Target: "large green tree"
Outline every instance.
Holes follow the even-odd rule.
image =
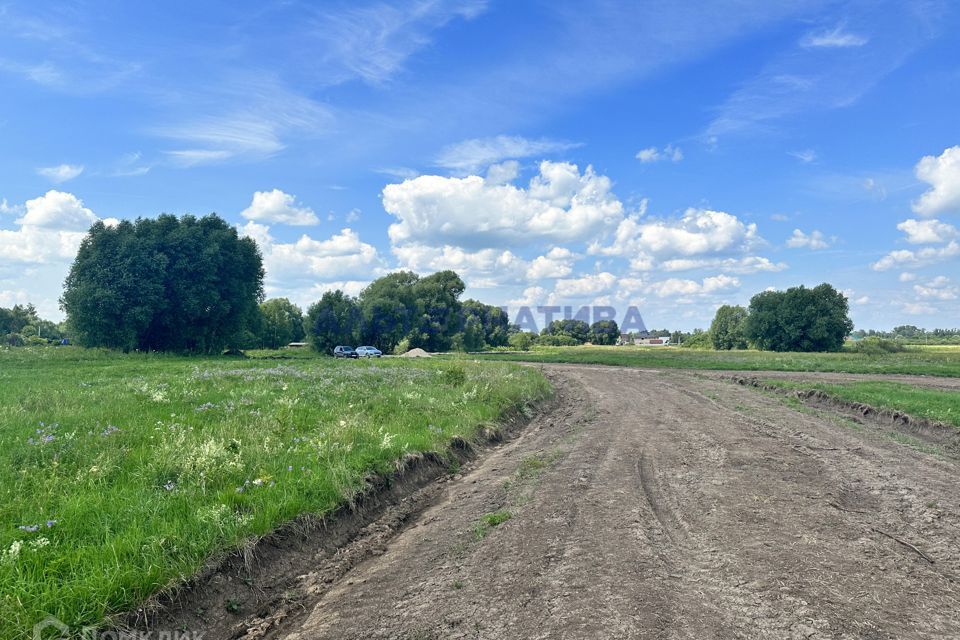
[[[360,293],[359,302],[362,317],[361,336],[360,341],[376,347],[386,353],[392,352],[399,342],[409,335],[416,313],[413,285],[420,279],[414,272],[401,271],[389,274],[374,281]]]
[[[590,341],[596,345],[615,345],[620,335],[619,327],[614,320],[600,320],[590,325]]]
[[[162,215],[155,219],[139,219],[135,222],[124,221],[115,226],[95,223],[83,241],[66,280],[61,305],[68,316],[70,326],[80,344],[123,349],[158,350],[211,353],[241,343],[257,316],[257,306],[263,296],[263,267],[260,253],[253,239],[239,237],[235,228],[216,215],[202,217]]]
[[[747,338],[761,349],[777,351],[834,351],[840,349],[846,336],[853,330],[853,324],[849,317],[849,309],[846,297],[826,282],[811,289],[802,286],[790,288],[785,291],[767,291],[756,295],[751,299],[746,328]]]
[[[339,290],[325,292],[319,301],[309,307],[307,315],[308,338],[314,350],[331,355],[334,347],[341,345],[354,346],[361,331],[362,312],[357,300]]]
[[[549,325],[543,329],[542,334],[546,336],[553,336],[558,337],[565,336],[573,340],[575,344],[581,344],[587,341],[590,337],[590,326],[584,320],[570,319],[552,320]]]
[[[747,348],[748,344],[746,333],[746,323],[748,316],[748,310],[742,306],[722,305],[717,311],[709,330],[714,348],[720,350],[743,349]]]
[[[259,306],[260,320],[257,329],[258,343],[265,348],[275,349],[293,342],[301,342],[305,336],[303,311],[286,298],[274,298],[264,302]]]
[[[451,348],[453,337],[460,331],[462,318],[459,298],[466,287],[461,279],[454,271],[444,270],[420,279],[413,283],[412,290],[417,312],[408,338],[412,347],[419,347],[429,351],[445,351]]]

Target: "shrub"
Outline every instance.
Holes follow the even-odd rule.
[[[713,348],[712,337],[709,331],[696,330],[680,345],[686,348],[697,349],[706,349],[708,350]]]
[[[885,339],[877,337],[867,337],[857,342],[852,346],[851,350],[857,353],[869,355],[881,355],[889,353],[895,353],[904,351],[905,347],[900,343],[894,340]]]
[[[509,336],[509,344],[512,349],[523,351],[528,351],[534,342],[534,336],[528,332],[519,332]]]

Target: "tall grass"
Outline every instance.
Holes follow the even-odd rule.
[[[76,628],[99,623],[112,613],[130,610],[159,589],[196,572],[210,556],[304,513],[325,513],[359,490],[367,473],[387,471],[406,452],[443,449],[453,435],[471,437],[479,426],[497,420],[506,411],[549,393],[548,383],[535,371],[507,364],[410,360],[340,361],[302,356],[288,361],[129,355],[67,349],[39,348],[0,351],[0,639],[29,637],[31,626],[49,614]]]
[[[901,352],[858,353],[847,351],[835,353],[782,353],[751,350],[718,351],[708,350],[690,350],[672,347],[645,347],[627,346],[615,347],[580,346],[576,347],[538,347],[527,353],[494,353],[483,355],[483,359],[539,362],[596,364],[633,367],[768,371],[794,371],[862,373],[889,373],[960,377],[960,349],[952,348],[935,349],[909,348]]]

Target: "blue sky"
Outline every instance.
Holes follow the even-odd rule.
[[[452,267],[465,278],[469,295],[494,304],[638,305],[649,326],[687,329],[708,324],[718,304],[747,302],[759,290],[828,281],[848,294],[857,327],[955,326],[960,315],[960,55],[960,7],[950,2],[717,1],[686,8],[677,3],[448,0],[397,2],[0,2],[0,306],[32,300],[47,317],[62,318],[56,298],[77,246],[90,222],[171,213],[218,213],[262,245],[269,296],[286,296],[305,306],[333,287],[355,294],[371,279],[401,267],[424,273]]]

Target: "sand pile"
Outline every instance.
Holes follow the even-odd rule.
[[[424,358],[428,358],[433,357],[428,353],[420,348],[415,348],[408,351],[401,355],[401,357],[414,358],[420,357]]]

